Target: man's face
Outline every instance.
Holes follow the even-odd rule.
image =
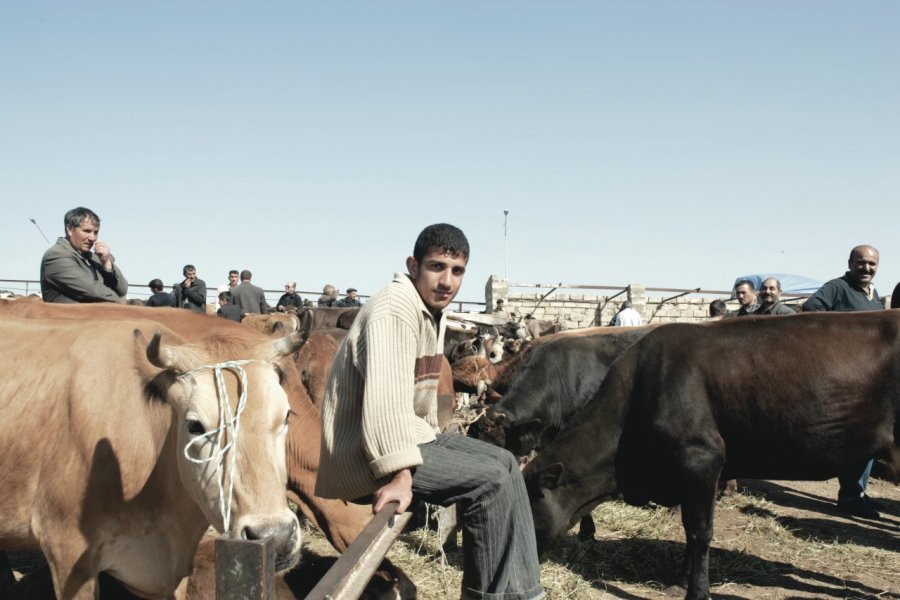
[[[864,287],[870,285],[878,269],[879,257],[878,253],[874,248],[866,247],[858,252],[854,252],[852,257],[848,262],[849,271],[858,284]]]
[[[232,288],[238,285],[239,275],[238,273],[230,273],[228,277],[229,284]]]
[[[762,283],[759,295],[763,304],[771,306],[775,304],[780,300],[781,292],[776,281],[774,280],[767,280]]]
[[[407,265],[413,284],[426,305],[435,314],[449,305],[459,290],[467,266],[467,258],[462,255],[455,257],[441,249],[433,248],[423,258],[421,262],[417,262],[412,256],[407,259]]]
[[[77,250],[81,252],[87,252],[91,250],[97,240],[99,233],[99,225],[90,219],[85,218],[79,226],[74,228],[66,227],[67,238],[71,245]]]
[[[740,305],[744,307],[750,306],[754,303],[756,295],[753,287],[747,284],[742,284],[736,288],[735,293]]]
[[[285,288],[286,293],[290,294],[294,293],[295,286],[286,283]]]
[[[192,282],[196,279],[196,271],[194,270],[186,270],[184,273],[185,279]]]
[[[354,291],[350,291],[347,295],[348,299],[352,300],[356,299],[357,293],[355,290]]]

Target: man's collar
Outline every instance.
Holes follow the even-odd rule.
[[[440,321],[441,317],[443,311],[438,311],[437,314],[432,313],[428,306],[425,303],[414,284],[411,277],[407,274],[396,272],[394,278],[394,282],[399,282],[412,287],[420,310],[430,316],[436,323]]]

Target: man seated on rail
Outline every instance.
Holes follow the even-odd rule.
[[[469,260],[469,244],[463,232],[450,224],[436,224],[425,228],[416,240],[413,255],[406,259],[407,274],[399,273],[364,305],[335,356],[322,408],[322,449],[315,493],[320,497],[372,502],[375,513],[391,501],[399,501],[398,511],[405,511],[414,499],[446,506],[456,503],[463,525],[464,568],[462,598],[524,600],[543,597],[533,523],[527,492],[515,458],[508,451],[456,433],[438,433],[437,396],[445,324],[441,314],[458,292]]]
[[[64,218],[65,237],[61,237],[44,254],[41,262],[40,273],[42,295],[44,302],[64,303],[113,302],[124,303],[128,288],[128,282],[116,264],[108,244],[98,239],[100,227],[100,217],[86,207],[77,207],[67,212]]]

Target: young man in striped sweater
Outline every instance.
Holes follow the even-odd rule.
[[[527,600],[543,597],[532,517],[527,494],[516,460],[508,451],[458,434],[439,433],[437,425],[437,392],[445,325],[441,315],[459,290],[469,257],[469,244],[463,232],[450,224],[436,224],[425,228],[416,240],[413,255],[406,260],[408,274],[399,274],[364,305],[335,357],[324,397],[322,416],[323,435],[316,494],[323,497],[372,502],[374,511],[397,499],[401,513],[415,499],[446,506],[456,503],[463,522],[464,568],[462,598],[493,600]]]

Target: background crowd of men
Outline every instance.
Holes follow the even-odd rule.
[[[65,236],[60,238],[43,254],[40,271],[41,290],[44,301],[59,303],[124,302],[129,284],[116,263],[107,243],[99,239],[100,217],[87,207],[77,207],[65,213],[64,222]],[[251,270],[233,270],[228,272],[228,283],[217,288],[215,311],[218,316],[237,321],[247,314],[266,314],[272,311],[265,298],[264,290],[253,284]],[[161,279],[155,278],[148,283],[151,294],[144,304],[153,307],[177,307],[200,313],[207,313],[207,283],[197,276],[197,268],[188,263],[182,270],[183,278],[167,292]],[[317,306],[340,307],[362,307],[355,288],[348,288],[345,298],[338,298],[339,290],[328,283]],[[290,281],[284,286],[285,291],[273,309],[280,312],[313,305],[296,293],[296,282]]]

